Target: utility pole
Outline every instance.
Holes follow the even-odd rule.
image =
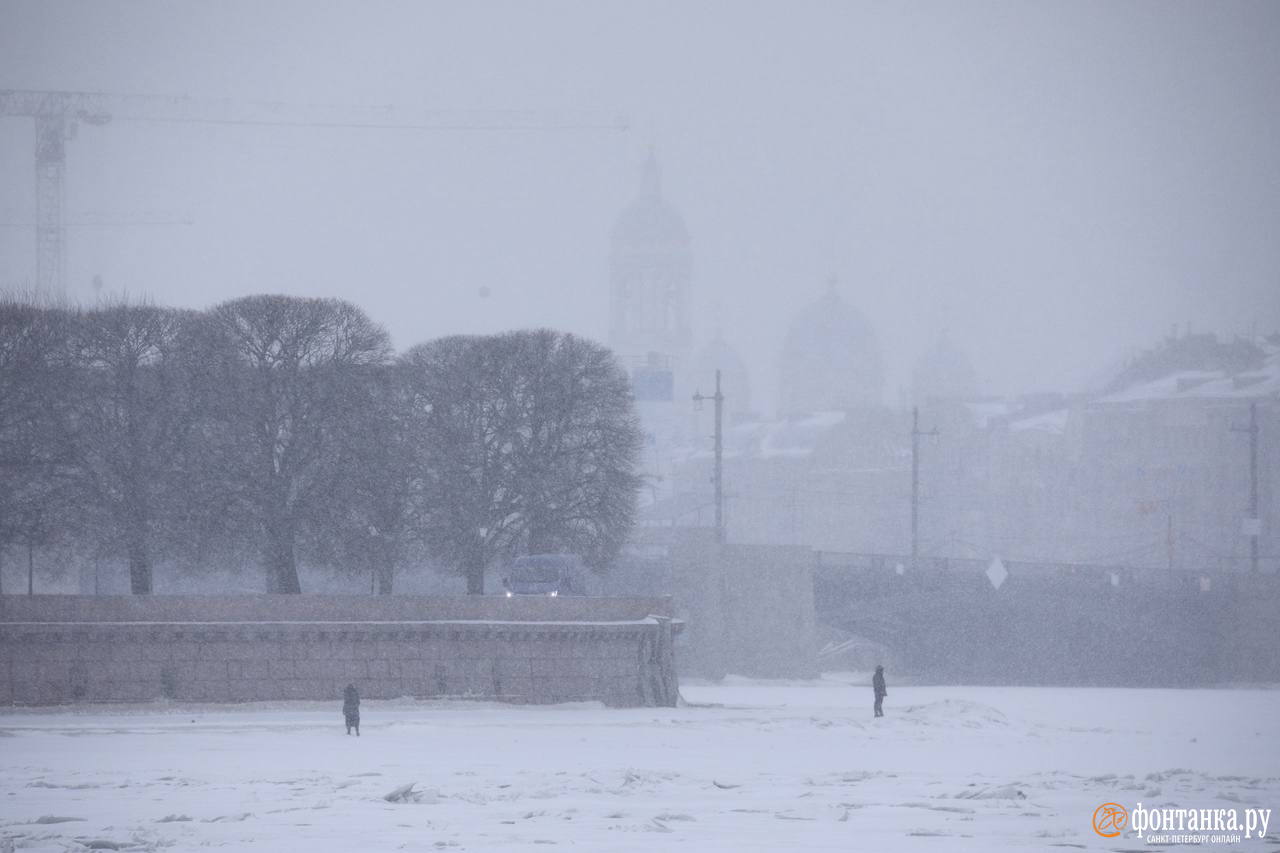
[[[913,572],[918,568],[918,551],[919,547],[918,528],[919,488],[919,437],[924,436],[937,436],[939,432],[935,429],[925,432],[919,431],[918,418],[918,406],[914,406],[912,412],[912,483],[911,506],[911,565]]]
[[[1257,467],[1259,427],[1257,421],[1257,403],[1250,403],[1250,422],[1248,427],[1231,427],[1233,432],[1248,433],[1250,442],[1250,497],[1246,530],[1250,540],[1251,573],[1257,574],[1259,570],[1258,540],[1260,535],[1259,522],[1258,474]]]
[[[713,399],[715,406],[714,461],[715,525],[717,543],[721,545],[725,544],[725,530],[723,516],[723,493],[722,462],[723,440],[723,403],[725,398],[721,390],[721,372],[718,368],[715,373],[715,395],[704,395],[698,392],[693,395],[694,404],[700,408],[703,401]]]

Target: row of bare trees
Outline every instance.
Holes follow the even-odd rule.
[[[603,570],[616,554],[633,523],[640,439],[627,380],[609,350],[587,340],[547,329],[439,339],[394,355],[386,332],[351,303],[330,299],[250,295],[199,313],[121,302],[81,310],[0,300],[0,547],[36,547],[70,537],[128,562],[132,592],[150,593],[158,560],[201,564],[220,554],[249,549],[265,572],[267,592],[300,593],[300,557],[374,574],[380,592],[390,593],[395,575],[426,555],[464,575],[470,593],[484,592],[484,568],[517,552],[573,552]]]

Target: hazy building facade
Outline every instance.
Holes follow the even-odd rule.
[[[783,417],[826,411],[846,411],[857,408],[878,407],[883,402],[884,370],[879,344],[873,329],[864,317],[841,297],[833,279],[824,295],[800,311],[789,327],[779,359],[779,381],[778,410]]]
[[[1102,392],[1073,396],[1035,395],[1009,400],[961,399],[935,392],[919,408],[918,475],[918,538],[921,557],[934,562],[1003,559],[1039,563],[1085,563],[1167,571],[1176,577],[1246,572],[1252,569],[1251,540],[1256,534],[1259,572],[1280,572],[1280,339],[1259,342],[1254,361],[1222,366],[1206,359],[1121,377]],[[911,550],[912,443],[910,410],[856,406],[732,424],[725,433],[724,474],[728,539],[732,542],[806,546],[825,551],[905,556]],[[713,508],[708,497],[712,455],[708,444],[687,454],[677,473],[679,524],[710,525]],[[1257,508],[1251,508],[1250,409],[1257,410]]]
[[[977,373],[966,353],[944,330],[930,348],[918,359],[913,368],[911,396],[914,404],[921,405],[933,400],[960,401],[973,400],[978,394]]]
[[[1033,417],[1013,419],[995,437],[992,456],[992,539],[1030,554],[1052,554],[1080,562],[1112,562],[1184,572],[1235,572],[1252,568],[1250,539],[1257,535],[1260,571],[1280,571],[1280,525],[1277,508],[1280,475],[1280,339],[1258,340],[1252,361],[1220,362],[1214,355],[1230,354],[1240,343],[1219,344],[1210,335],[1168,340],[1145,360],[1150,368],[1132,370],[1102,393]],[[1251,508],[1251,408],[1256,411],[1258,507]]]

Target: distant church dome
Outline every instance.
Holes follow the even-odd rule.
[[[721,389],[725,397],[725,409],[731,420],[738,420],[751,412],[751,389],[748,371],[745,363],[735,349],[727,343],[717,330],[715,338],[700,349],[695,359],[695,381],[702,393],[712,393],[714,389],[714,376],[717,369],[721,370]]]
[[[946,400],[953,401],[971,399],[977,395],[977,375],[968,357],[944,331],[931,349],[921,356],[914,366],[912,380],[912,394],[914,402],[919,404]]]
[[[655,153],[651,150],[643,167],[640,193],[620,214],[612,230],[613,251],[633,251],[687,249],[690,239],[684,220],[680,213],[661,196],[661,174]]]
[[[861,313],[844,302],[832,281],[825,295],[801,311],[791,324],[783,345],[779,366],[780,380],[780,412],[785,416],[820,411],[850,410],[880,405],[884,381],[883,366],[878,342],[873,330]]]
[[[656,362],[679,373],[687,370],[691,351],[690,299],[692,263],[689,234],[681,215],[662,197],[659,166],[651,150],[642,170],[640,193],[621,213],[613,229],[610,258],[610,345],[627,365]]]

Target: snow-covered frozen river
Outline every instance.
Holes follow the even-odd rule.
[[[460,702],[365,702],[362,738],[344,736],[339,701],[268,706],[148,706],[0,712],[0,850],[136,849],[267,851],[520,850],[655,851],[1172,849],[1133,837],[1103,838],[1093,830],[1092,815],[1104,803],[1149,807],[1274,809],[1269,836],[1209,849],[1280,850],[1280,690],[1128,690],[890,686],[885,719],[872,720],[870,687],[832,677],[806,684],[683,684],[686,708],[617,710],[591,706],[516,707]],[[388,802],[383,795],[412,782],[418,801]]]

